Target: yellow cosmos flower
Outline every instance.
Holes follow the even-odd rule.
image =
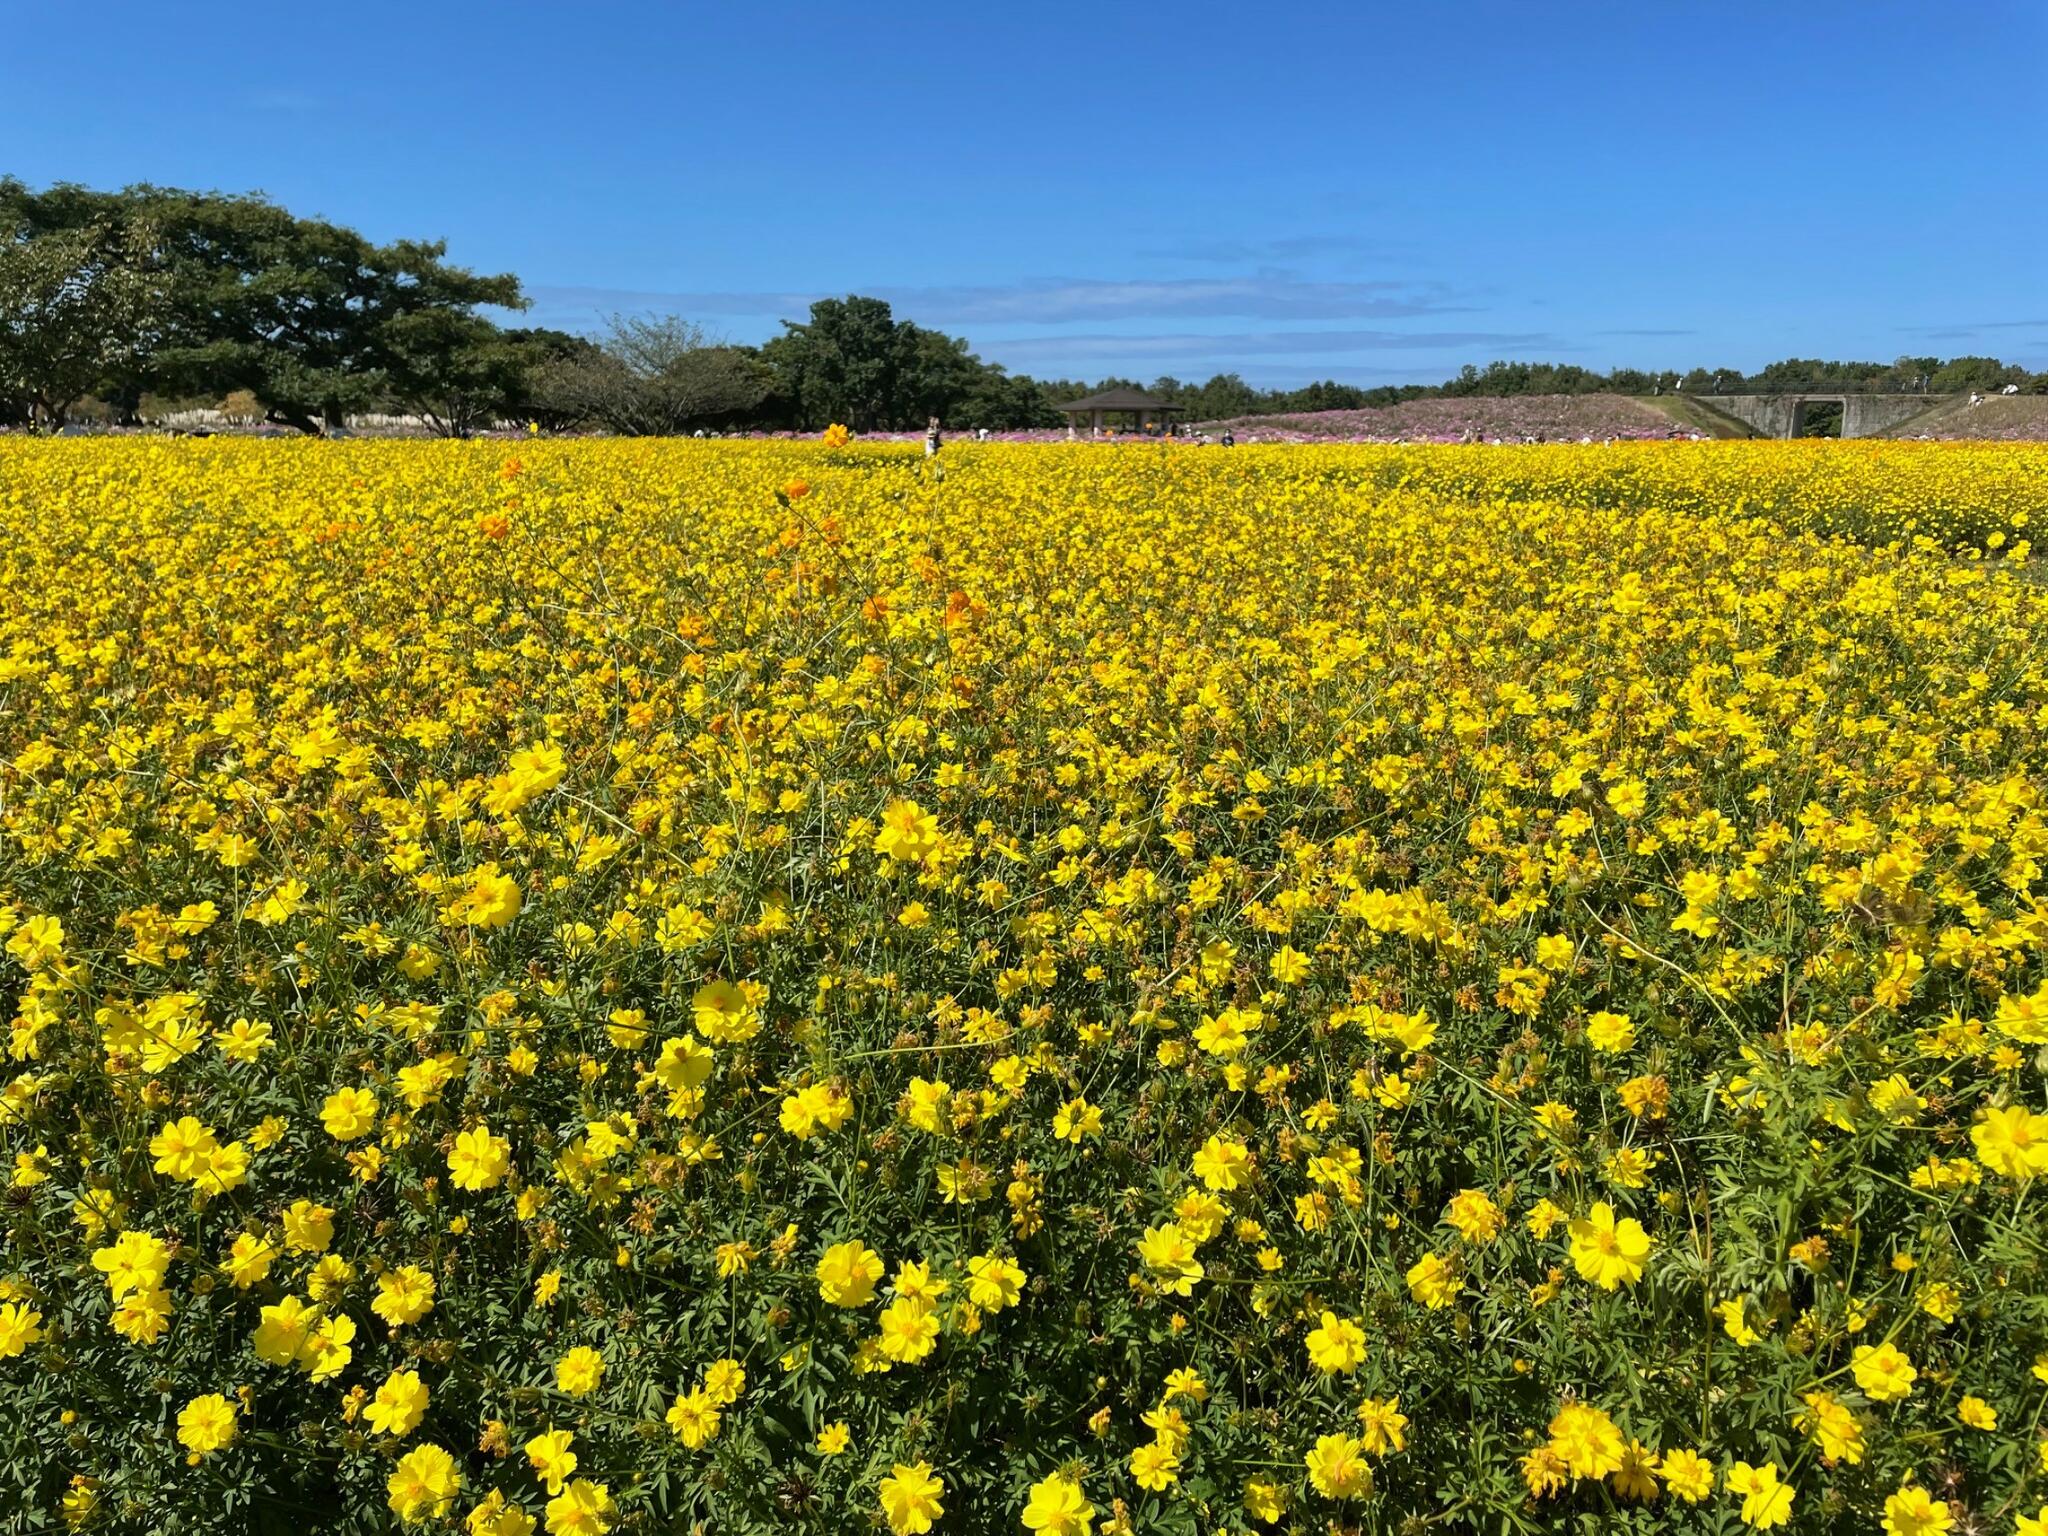
[[[1689,1504],[1698,1504],[1711,1495],[1714,1482],[1714,1471],[1711,1463],[1698,1452],[1689,1448],[1679,1448],[1666,1452],[1659,1458],[1658,1469],[1671,1495]]]
[[[428,1444],[413,1449],[399,1460],[387,1481],[388,1504],[402,1523],[413,1524],[440,1519],[451,1509],[464,1481],[452,1454],[439,1446]]]
[[[416,1322],[433,1309],[436,1283],[432,1275],[415,1265],[406,1265],[379,1278],[378,1294],[371,1303],[371,1309],[394,1329]]]
[[[1305,1343],[1311,1364],[1323,1374],[1351,1373],[1364,1360],[1366,1353],[1366,1335],[1357,1321],[1341,1318],[1326,1309],[1321,1315],[1318,1326],[1305,1337]]]
[[[821,1298],[833,1306],[848,1308],[864,1306],[873,1298],[885,1268],[881,1256],[857,1241],[849,1241],[830,1246],[818,1262],[815,1271]]]
[[[1088,1501],[1078,1483],[1060,1474],[1054,1474],[1035,1483],[1030,1490],[1022,1516],[1024,1528],[1043,1536],[1091,1536],[1095,1511],[1093,1504]]]
[[[1251,1150],[1243,1141],[1212,1134],[1195,1153],[1192,1164],[1196,1177],[1211,1191],[1227,1192],[1243,1187],[1250,1177],[1252,1162]]]
[[[218,1392],[193,1398],[178,1413],[177,1439],[189,1451],[194,1462],[233,1443],[238,1435],[236,1406]]]
[[[463,1523],[466,1536],[532,1536],[537,1524],[533,1518],[517,1505],[509,1502],[501,1491],[493,1490],[486,1498],[473,1507]]]
[[[986,1312],[995,1313],[1018,1302],[1026,1272],[1013,1260],[1001,1254],[985,1254],[971,1257],[968,1261],[969,1280],[967,1287],[968,1298],[974,1306]]]
[[[1758,1466],[1737,1460],[1725,1474],[1725,1485],[1730,1493],[1742,1498],[1739,1516],[1746,1525],[1759,1530],[1768,1530],[1790,1522],[1794,1496],[1792,1486],[1782,1482],[1776,1463],[1768,1462]]]
[[[677,1395],[666,1416],[666,1422],[686,1447],[693,1450],[702,1448],[719,1434],[722,1418],[719,1406],[703,1388]]]
[[[1597,1201],[1587,1217],[1570,1222],[1570,1255],[1578,1274],[1604,1290],[1613,1290],[1622,1285],[1634,1285],[1641,1280],[1652,1242],[1640,1224],[1632,1218],[1617,1218],[1610,1203]]]
[[[23,1303],[9,1301],[0,1303],[0,1360],[11,1359],[24,1353],[29,1347],[43,1339],[42,1314]]]
[[[1174,1449],[1165,1442],[1155,1440],[1136,1447],[1128,1457],[1128,1468],[1139,1487],[1151,1492],[1164,1492],[1178,1483],[1180,1459]]]
[[[1379,1456],[1406,1450],[1409,1417],[1400,1412],[1400,1398],[1382,1399],[1367,1397],[1360,1402],[1357,1413],[1361,1428],[1360,1439],[1366,1451],[1372,1455]]]
[[[317,1254],[326,1252],[333,1242],[335,1213],[332,1208],[301,1198],[286,1209],[283,1219],[284,1237],[287,1250],[294,1254]]]
[[[605,1363],[598,1351],[587,1346],[578,1346],[573,1348],[557,1362],[555,1370],[556,1382],[559,1390],[570,1396],[586,1396],[595,1391],[600,1383],[605,1370]]]
[[[330,1136],[339,1141],[349,1141],[362,1137],[375,1124],[379,1109],[376,1095],[367,1089],[344,1087],[328,1095],[322,1104],[321,1113],[322,1124]]]
[[[1192,1295],[1194,1285],[1204,1277],[1205,1267],[1196,1256],[1196,1248],[1177,1224],[1170,1222],[1146,1229],[1138,1245],[1139,1259],[1162,1293],[1185,1297]]]
[[[1587,1039],[1594,1049],[1604,1054],[1618,1054],[1629,1050],[1635,1041],[1634,1025],[1627,1014],[1600,1010],[1588,1016],[1586,1030]]]
[[[1882,1527],[1887,1536],[1943,1536],[1953,1528],[1953,1518],[1948,1504],[1937,1500],[1923,1488],[1907,1483],[1885,1498]]]
[[[415,1371],[406,1370],[392,1372],[380,1386],[371,1402],[364,1410],[364,1417],[374,1431],[396,1438],[403,1438],[419,1425],[431,1400],[431,1394]]]
[[[558,1495],[579,1464],[579,1459],[573,1448],[574,1432],[550,1428],[527,1442],[523,1448],[530,1465],[550,1495]]]
[[[1406,1282],[1413,1298],[1432,1310],[1447,1308],[1455,1302],[1462,1289],[1463,1273],[1457,1262],[1432,1252],[1427,1252],[1406,1273]]]
[[[1814,1437],[1824,1457],[1851,1465],[1860,1464],[1864,1454],[1864,1435],[1862,1423],[1848,1406],[1827,1391],[1815,1390],[1801,1395],[1806,1410],[1795,1418],[1795,1426]]]
[[[269,1237],[244,1232],[237,1236],[222,1267],[234,1288],[247,1290],[267,1276],[278,1256],[278,1247]]]
[[[511,1146],[508,1139],[493,1135],[486,1125],[478,1125],[457,1135],[447,1160],[452,1183],[459,1189],[470,1191],[489,1190],[502,1182],[509,1170]]]
[[[547,1536],[602,1536],[612,1528],[615,1505],[607,1484],[578,1479],[568,1484],[548,1502],[545,1511]]]
[[[1859,1388],[1875,1402],[1883,1403],[1901,1400],[1909,1395],[1919,1375],[1908,1356],[1888,1340],[1875,1346],[1858,1346],[1852,1356],[1852,1373]]]
[[[2034,1113],[2022,1105],[1987,1108],[1970,1132],[1980,1163],[1997,1174],[2020,1182],[2048,1172],[2048,1115]]]
[[[1262,1524],[1274,1524],[1284,1517],[1291,1503],[1290,1493],[1286,1485],[1276,1481],[1260,1478],[1247,1480],[1244,1487],[1242,1503],[1246,1516]]]
[[[1586,1404],[1568,1403],[1553,1417],[1548,1426],[1549,1448],[1567,1472],[1576,1479],[1600,1479],[1616,1472],[1623,1466],[1626,1447],[1621,1431],[1604,1411]]]
[[[738,1361],[730,1358],[720,1358],[707,1367],[704,1374],[704,1391],[711,1401],[722,1408],[730,1406],[738,1401],[746,1389],[747,1373]]]
[[[1454,1195],[1444,1210],[1444,1220],[1458,1231],[1467,1242],[1477,1245],[1489,1243],[1498,1235],[1505,1223],[1505,1214],[1483,1190],[1465,1189]]]
[[[760,1028],[759,997],[746,986],[723,980],[714,980],[699,987],[692,999],[693,1024],[697,1032],[714,1043],[741,1044],[757,1035]]]
[[[1053,1131],[1056,1138],[1079,1146],[1085,1138],[1101,1135],[1103,1118],[1101,1109],[1079,1098],[1065,1102],[1056,1113],[1053,1122]]]
[[[1326,1498],[1340,1501],[1370,1494],[1373,1484],[1372,1470],[1365,1457],[1362,1442],[1354,1437],[1342,1434],[1321,1435],[1304,1459],[1310,1482],[1316,1492]]]
[[[931,1530],[936,1519],[944,1513],[944,1485],[928,1462],[921,1461],[908,1465],[897,1463],[879,1485],[880,1511],[894,1536],[920,1536]]]
[[[891,802],[882,814],[880,828],[874,840],[875,851],[883,855],[892,863],[918,863],[927,860],[939,846],[940,832],[938,818],[908,799]]]
[[[489,864],[473,872],[466,886],[444,911],[443,920],[453,926],[464,926],[484,930],[501,928],[511,923],[523,908],[524,896],[517,879],[501,871],[496,864]]]

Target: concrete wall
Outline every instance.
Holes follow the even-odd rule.
[[[1693,397],[1701,405],[1728,415],[1766,437],[1789,438],[1796,435],[1802,404],[1801,396],[1735,395],[1702,395]]]
[[[1875,395],[1818,393],[1805,394],[1761,395],[1688,395],[1696,403],[1736,419],[1764,436],[1788,439],[1797,436],[1803,411],[1808,403],[1840,403],[1843,407],[1842,438],[1866,437],[1897,426],[1952,399],[1944,395]]]
[[[1952,396],[1908,395],[1846,395],[1842,432],[1844,438],[1866,437],[1894,428],[1950,400]]]

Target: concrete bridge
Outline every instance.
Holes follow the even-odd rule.
[[[1734,395],[1688,394],[1683,398],[1736,420],[1763,436],[1788,439],[1798,437],[1808,405],[1837,404],[1842,408],[1842,439],[1865,437],[1898,427],[1955,399],[1952,395],[1803,392],[1782,394]]]

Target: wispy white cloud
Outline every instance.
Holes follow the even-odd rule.
[[[861,286],[855,289],[888,300],[900,317],[932,325],[1048,325],[1142,319],[1221,319],[1300,320],[1387,319],[1473,312],[1475,308],[1444,284],[1391,279],[1347,281],[1310,280],[1291,273],[1266,271],[1242,276],[1121,280],[1049,278],[997,285]],[[609,312],[669,312],[696,318],[802,319],[822,291],[654,291],[535,284],[532,322],[586,328]]]
[[[2024,330],[2031,331],[2048,331],[2048,318],[2038,319],[1991,321],[1987,322],[1951,323],[1939,326],[1918,326],[1901,328],[1902,333],[1934,339],[1966,339],[1987,332]]]
[[[1569,354],[1578,349],[1548,331],[1444,327],[1444,318],[1485,313],[1476,296],[1437,282],[1402,279],[1312,280],[1292,271],[1264,269],[1239,274],[1131,279],[1045,278],[981,285],[855,285],[854,290],[887,299],[898,317],[966,334],[979,355],[1013,369],[1043,374],[1246,370],[1265,378],[1291,374],[1404,377],[1408,369],[1365,366],[1369,356],[1406,357],[1425,372],[1477,357],[1526,353]],[[594,331],[610,313],[675,313],[753,341],[771,333],[781,319],[801,320],[824,293],[796,290],[646,290],[537,284],[522,323]],[[1300,254],[1314,236],[1299,241],[1215,248],[1218,256]]]
[[[1305,330],[1225,333],[1127,334],[1095,334],[995,339],[983,344],[984,353],[1013,366],[1092,366],[1106,363],[1227,362],[1239,359],[1314,356],[1332,357],[1381,352],[1449,351],[1509,347],[1541,347],[1554,352],[1572,350],[1566,341],[1543,332],[1347,330]]]

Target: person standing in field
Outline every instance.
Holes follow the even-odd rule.
[[[940,430],[940,420],[937,415],[929,416],[925,439],[925,458],[935,457],[939,451],[941,441]]]

